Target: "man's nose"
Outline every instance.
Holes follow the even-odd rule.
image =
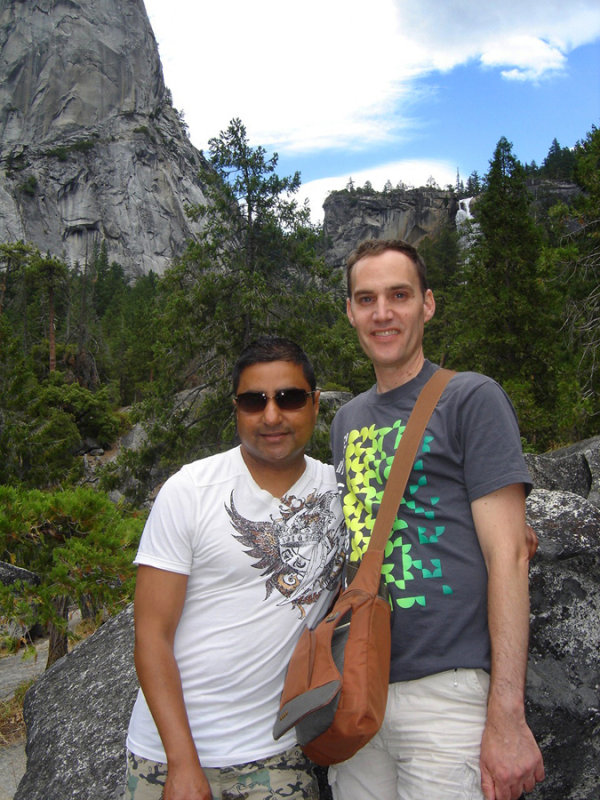
[[[386,297],[377,297],[374,307],[374,315],[376,319],[385,319],[389,318],[390,312],[390,306]]]
[[[281,418],[281,411],[278,405],[275,400],[276,399],[272,397],[267,399],[267,403],[264,410],[263,414],[264,420],[270,424],[278,422]]]

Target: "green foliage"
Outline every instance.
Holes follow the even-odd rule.
[[[88,153],[95,145],[95,141],[85,139],[87,140],[79,140],[69,145],[60,145],[56,147],[48,149],[46,152],[46,156],[56,158],[62,162],[66,161],[70,153]]]
[[[327,269],[319,257],[320,231],[310,226],[308,208],[299,207],[293,197],[301,182],[298,174],[283,179],[276,174],[277,154],[268,158],[264,148],[250,146],[242,121],[234,119],[220,137],[210,140],[210,159],[216,177],[207,189],[211,205],[189,209],[190,215],[203,218],[205,232],[199,241],[189,245],[185,253],[158,282],[153,328],[155,336],[152,385],[148,385],[144,408],[150,450],[125,456],[122,460],[135,494],[150,474],[164,474],[182,462],[230,446],[235,435],[231,398],[231,368],[242,349],[254,338],[268,332],[287,336],[299,342],[312,358],[317,374],[352,387],[365,369],[365,359],[360,354],[344,315],[344,298],[341,272]],[[197,395],[191,403],[186,398],[190,389]]]
[[[34,196],[37,190],[38,182],[34,175],[31,175],[19,186],[19,190],[24,194],[31,197]]]
[[[232,364],[248,341],[265,332],[278,333],[299,341],[313,361],[319,382],[357,393],[373,384],[373,372],[347,322],[342,272],[322,263],[323,232],[310,224],[308,210],[294,200],[301,176],[279,177],[277,155],[250,144],[242,121],[236,119],[210,143],[208,157],[214,170],[206,188],[207,205],[189,208],[189,215],[202,220],[204,233],[162,277],[152,274],[130,280],[119,264],[110,261],[105,242],[94,241],[86,263],[67,266],[21,241],[0,246],[0,482],[31,487],[68,486],[80,478],[80,444],[86,437],[106,447],[118,432],[115,406],[137,404],[132,418],[143,422],[148,444],[142,451],[124,453],[118,466],[107,469],[102,484],[120,488],[126,478],[129,498],[141,503],[154,486],[183,462],[230,446],[236,437],[229,385]],[[479,369],[500,381],[514,400],[529,449],[542,449],[593,434],[600,393],[598,379],[599,148],[598,132],[595,127],[572,151],[553,141],[543,166],[519,164],[508,141],[500,139],[486,176],[471,173],[464,188],[457,174],[456,192],[478,197],[472,208],[479,226],[471,231],[469,250],[450,227],[421,244],[437,305],[436,316],[426,329],[426,353],[434,361],[462,369]],[[525,179],[551,178],[566,179],[573,175],[583,191],[569,206],[558,204],[546,214],[548,199],[536,201],[535,222]],[[84,140],[47,153],[58,158],[89,150],[95,142]],[[321,425],[311,444],[312,452],[329,459],[327,432]],[[349,181],[345,191],[353,203],[373,188]],[[24,150],[10,154],[6,162],[9,171],[28,166]],[[407,189],[401,182],[394,188],[386,182],[386,195]]]
[[[504,138],[499,141],[477,202],[472,208],[477,224],[471,231],[468,248],[460,247],[453,232],[445,231],[434,241],[424,244],[420,249],[427,262],[437,304],[436,315],[426,330],[426,352],[435,361],[457,369],[481,371],[500,382],[514,402],[528,449],[543,450],[572,441],[591,407],[582,396],[577,380],[573,349],[569,348],[564,323],[564,302],[556,262],[549,258],[543,230],[534,220],[524,169],[512,153],[512,145]]]
[[[39,576],[39,584],[18,581],[10,586],[0,586],[0,614],[28,628],[36,622],[62,630],[66,630],[66,618],[57,612],[60,598],[68,598],[86,614],[92,609],[98,624],[104,616],[117,613],[132,599],[135,575],[132,562],[144,522],[144,515],[126,513],[115,506],[106,495],[91,489],[81,488],[52,492],[19,489],[0,485],[0,560],[25,567]]]
[[[573,409],[572,417],[573,423],[572,433],[581,438],[594,434],[597,430],[597,418],[600,413],[600,166],[600,130],[594,126],[585,139],[577,144],[574,153],[574,177],[582,192],[574,201],[570,208],[563,204],[557,204],[552,210],[553,242],[545,247],[543,257],[548,270],[552,270],[562,298],[561,325],[565,350],[571,366],[570,376],[562,385],[568,387],[569,407]]]
[[[80,474],[80,463],[76,457],[83,439],[89,437],[105,446],[114,440],[120,423],[112,408],[107,387],[93,393],[75,383],[68,384],[60,373],[53,373],[41,381],[36,377],[30,359],[23,355],[6,319],[0,318],[0,446],[3,457],[0,461],[0,483],[11,483],[34,487],[45,487],[75,480]]]
[[[524,170],[512,152],[512,145],[503,138],[498,143],[486,180],[485,190],[474,209],[480,232],[477,242],[469,249],[459,274],[459,285],[453,294],[458,330],[450,351],[452,362],[463,368],[475,369],[491,376],[511,390],[511,397],[519,413],[522,431],[527,439],[547,447],[555,441],[556,366],[559,355],[556,336],[557,300],[553,286],[540,266],[541,232],[532,218]],[[459,333],[462,328],[469,330],[467,335]]]
[[[550,148],[542,166],[539,171],[540,176],[547,179],[564,180],[572,180],[574,175],[575,161],[576,159],[574,151],[567,147],[561,147],[556,138],[552,142]]]

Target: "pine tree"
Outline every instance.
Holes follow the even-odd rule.
[[[561,331],[564,336],[564,352],[570,356],[572,368],[569,380],[566,376],[562,384],[570,390],[570,395],[564,399],[565,417],[571,424],[569,434],[572,440],[593,435],[597,429],[597,417],[600,412],[600,161],[600,130],[594,126],[583,141],[577,143],[574,153],[574,179],[582,190],[569,207],[564,203],[558,203],[550,211],[555,239],[552,244],[546,247],[544,255],[548,268],[556,271],[558,284],[562,288],[563,316]]]
[[[33,277],[46,291],[48,307],[47,325],[49,349],[49,372],[56,371],[56,359],[55,296],[57,289],[67,276],[68,269],[65,263],[56,258],[52,257],[48,254],[44,257],[38,254],[32,261],[30,269]]]
[[[476,369],[498,380],[510,394],[520,414],[524,433],[537,444],[551,442],[556,379],[553,354],[556,348],[557,302],[551,282],[546,283],[540,262],[541,235],[530,213],[530,201],[523,168],[513,154],[511,144],[504,137],[498,142],[485,182],[485,189],[473,210],[480,230],[476,242],[466,254],[463,269],[459,274],[453,307],[454,325],[451,348],[451,363],[464,369]]]
[[[548,179],[561,180],[572,180],[575,166],[575,153],[567,147],[561,147],[557,139],[555,137],[552,142],[547,155],[539,172],[541,176]]]
[[[153,455],[145,454],[128,466],[142,482],[154,470],[171,470],[174,464],[229,447],[235,433],[230,383],[231,369],[240,352],[252,340],[264,333],[276,333],[296,340],[309,353],[318,374],[347,387],[364,368],[353,341],[345,320],[341,272],[326,267],[319,255],[320,232],[310,224],[308,207],[299,207],[293,196],[300,184],[299,174],[284,179],[276,175],[277,155],[268,158],[264,148],[251,146],[241,120],[233,120],[228,128],[210,142],[210,160],[215,169],[215,178],[207,190],[212,203],[189,210],[205,223],[200,241],[190,244],[182,257],[166,272],[159,284],[154,328],[154,380],[145,411]]]

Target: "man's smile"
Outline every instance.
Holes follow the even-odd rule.
[[[386,329],[384,330],[375,330],[371,332],[371,335],[377,337],[384,337],[398,335],[401,333],[398,329]]]

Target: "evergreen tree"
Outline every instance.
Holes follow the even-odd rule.
[[[46,291],[48,312],[47,323],[49,359],[49,372],[56,371],[56,339],[55,316],[55,297],[58,287],[67,277],[68,269],[65,263],[49,255],[43,256],[37,254],[31,263],[30,267],[32,279]]]
[[[570,441],[592,435],[597,431],[597,417],[600,411],[600,168],[600,130],[594,126],[583,141],[577,143],[574,153],[574,178],[583,192],[574,199],[570,207],[560,202],[551,209],[550,216],[554,225],[555,242],[545,248],[545,263],[556,272],[563,300],[563,322],[560,332],[564,334],[564,348],[571,358],[571,374],[563,379],[563,392],[568,393],[564,400],[565,419],[569,424],[568,434]]]
[[[478,195],[481,191],[481,181],[479,175],[477,171],[473,171],[469,176],[466,184],[465,191],[466,195],[472,197]]]
[[[473,211],[480,229],[476,242],[467,252],[454,294],[452,309],[454,330],[449,338],[452,365],[464,369],[476,369],[498,380],[510,394],[519,414],[523,433],[537,446],[553,442],[553,417],[556,383],[555,360],[557,320],[557,303],[552,287],[540,265],[541,235],[530,213],[530,201],[523,168],[513,154],[511,144],[503,137],[498,143],[485,182],[485,189]]]
[[[118,613],[132,598],[136,571],[132,563],[143,525],[145,514],[124,512],[97,490],[82,488],[45,492],[0,486],[0,558],[10,563],[25,566],[39,577],[39,583],[33,584],[18,581],[9,586],[0,586],[0,610],[3,618],[12,620],[28,628],[37,623],[47,626],[51,637],[47,667],[67,652],[67,613],[69,602],[81,609],[83,616],[95,618],[96,625],[103,621],[104,616]]]
[[[561,147],[557,139],[555,137],[552,142],[547,155],[539,171],[541,176],[548,179],[561,180],[573,180],[575,164],[575,152],[566,147]]]
[[[283,179],[276,175],[277,155],[268,158],[263,148],[250,146],[242,121],[235,119],[219,137],[210,141],[210,162],[215,168],[215,178],[207,190],[211,204],[190,209],[190,214],[204,221],[203,234],[165,274],[158,287],[156,312],[152,322],[156,339],[153,364],[154,380],[143,413],[147,422],[150,450],[136,456],[131,454],[125,468],[143,482],[158,470],[171,471],[175,464],[229,447],[235,437],[230,382],[232,365],[244,346],[263,333],[275,333],[295,339],[310,354],[318,374],[346,387],[362,380],[364,365],[345,321],[342,274],[325,267],[318,253],[321,246],[320,231],[310,224],[308,207],[299,207],[293,197],[301,182],[298,174]]]

